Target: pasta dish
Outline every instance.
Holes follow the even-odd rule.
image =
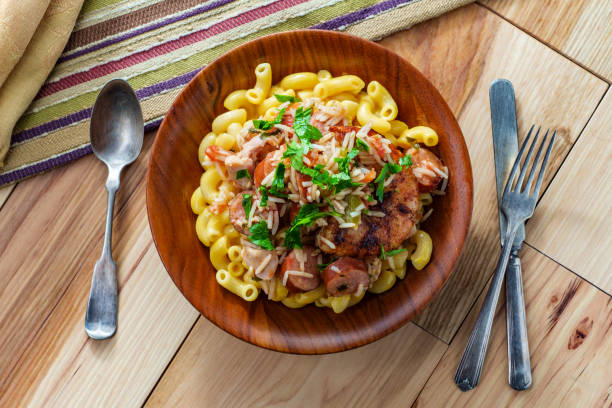
[[[227,111],[214,118],[211,132],[204,136],[199,147],[199,160],[204,169],[199,185],[191,197],[191,208],[197,216],[195,227],[198,239],[209,248],[210,259],[220,285],[247,301],[254,301],[263,292],[271,301],[281,301],[286,307],[297,308],[313,303],[320,307],[331,307],[336,314],[359,302],[367,292],[378,294],[389,290],[397,280],[405,277],[408,265],[420,271],[428,264],[433,248],[431,237],[419,227],[432,213],[430,206],[435,195],[444,195],[448,181],[448,169],[430,148],[438,144],[438,133],[426,126],[409,126],[398,119],[398,106],[390,94],[378,80],[367,83],[355,75],[333,76],[326,70],[290,74],[273,86],[271,64],[263,63],[256,67],[254,88],[233,91],[223,101]]]

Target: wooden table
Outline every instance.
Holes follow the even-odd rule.
[[[612,266],[611,262],[612,196],[610,161],[612,157],[612,28],[612,3],[603,0],[534,2],[527,0],[492,0],[473,4],[384,39],[380,43],[410,60],[437,86],[457,116],[469,146],[475,179],[474,213],[468,242],[456,271],[434,301],[414,321],[379,342],[351,351],[328,356],[295,356],[266,351],[233,338],[208,322],[183,298],[166,274],[152,242],[145,211],[144,174],[154,134],[146,136],[143,156],[125,172],[116,203],[114,252],[119,268],[119,330],[109,341],[92,341],[84,333],[83,322],[92,270],[102,245],[106,169],[92,156],[0,191],[0,406],[182,406],[226,407],[473,406],[560,406],[577,407],[612,406]],[[517,392],[508,387],[504,304],[500,302],[481,382],[476,390],[462,394],[451,380],[494,268],[499,248],[488,91],[492,79],[506,77],[515,84],[518,106],[519,131],[522,137],[532,122],[561,131],[539,207],[527,227],[527,242],[521,252],[534,383],[529,391]]]

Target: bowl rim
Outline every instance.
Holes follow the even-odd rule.
[[[201,69],[185,86],[173,101],[155,134],[155,138],[150,153],[147,167],[146,186],[146,197],[147,219],[156,250],[167,273],[181,294],[199,313],[216,326],[234,337],[247,343],[266,349],[283,353],[300,355],[307,354],[330,354],[349,350],[369,344],[380,339],[402,327],[427,306],[439,292],[446,283],[455,269],[465,248],[465,244],[470,227],[473,208],[473,178],[471,162],[465,139],[456,118],[445,100],[434,85],[415,67],[407,60],[394,52],[372,41],[343,32],[317,29],[299,29],[268,34],[243,43],[223,53]],[[452,267],[447,271],[436,287],[431,286],[429,299],[416,306],[412,313],[406,312],[400,319],[383,330],[379,330],[372,334],[365,340],[335,343],[323,352],[312,346],[308,349],[282,349],[272,342],[261,341],[243,336],[240,332],[231,330],[196,306],[190,297],[185,294],[176,276],[172,274],[168,268],[167,261],[160,250],[157,238],[151,222],[151,196],[154,192],[152,188],[151,176],[153,171],[154,158],[162,144],[158,135],[168,127],[168,118],[176,103],[184,98],[185,91],[198,81],[200,76],[205,75],[208,71],[214,72],[217,63],[229,55],[242,52],[244,48],[250,47],[259,42],[292,35],[321,35],[321,34],[340,37],[346,40],[359,42],[363,47],[373,47],[400,60],[411,67],[416,75],[430,88],[427,90],[437,95],[437,102],[445,115],[451,119],[450,125],[454,127],[462,142],[460,146],[461,150],[462,162],[465,167],[466,175],[466,193],[464,198],[466,206],[465,222],[460,239],[460,247],[452,261]]]

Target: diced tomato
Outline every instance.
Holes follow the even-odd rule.
[[[232,153],[216,145],[212,145],[206,148],[206,155],[213,161],[219,162],[220,163],[224,163],[226,158]]]
[[[308,150],[310,151],[306,154],[304,156],[309,160],[310,164],[309,164],[305,162],[303,163],[312,168],[313,167],[317,164],[318,158],[318,153],[312,150]]]
[[[371,169],[364,177],[360,182],[366,184],[372,181],[376,178],[376,171],[373,169]]]
[[[352,131],[356,133],[362,128],[358,126],[332,126],[328,129],[331,131],[335,133],[336,140],[339,142],[343,141],[346,134]],[[372,136],[378,134],[372,130],[368,131],[368,135]]]

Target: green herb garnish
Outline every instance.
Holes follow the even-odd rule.
[[[250,180],[252,180],[252,178],[249,172],[245,169],[240,169],[236,174],[236,179],[247,178]]]
[[[355,139],[355,144],[359,150],[367,152],[369,152],[369,146],[367,143],[362,140],[358,138]]]
[[[268,250],[273,250],[274,248],[270,238],[270,234],[267,225],[266,221],[262,220],[258,223],[253,225],[249,230],[252,233],[248,236],[249,241],[262,248]]]
[[[412,163],[412,158],[410,154],[408,154],[399,159],[399,164],[404,167],[408,167],[412,166],[413,162]]]
[[[381,253],[380,258],[381,260],[385,260],[387,257],[391,257],[401,252],[406,250],[406,248],[401,248],[401,247],[394,250],[389,251],[385,251],[384,246],[381,242]]]
[[[274,94],[274,96],[278,101],[282,103],[287,102],[293,103],[296,102],[301,102],[301,99],[290,95],[286,95]]]
[[[281,197],[287,197],[287,195],[282,192],[285,188],[284,183],[285,165],[280,161],[276,168],[270,191],[270,193],[276,196]]]
[[[276,118],[272,121],[263,120],[261,119],[257,119],[253,120],[253,125],[256,129],[263,130],[268,130],[272,129],[275,125],[281,123],[283,117],[285,112],[285,108],[281,109],[280,109],[278,114]]]
[[[242,205],[245,212],[246,218],[247,219],[248,219],[251,211],[252,205],[252,195],[250,194],[243,194]]]
[[[399,164],[393,163],[386,163],[381,170],[378,176],[374,181],[377,185],[376,189],[375,194],[378,199],[381,203],[383,199],[384,189],[384,184],[385,180],[393,174],[400,172],[403,168]]]
[[[268,198],[268,193],[266,188],[264,187],[266,186],[260,186],[259,189],[258,189],[261,195],[260,204],[258,204],[262,207],[266,207],[267,206]]]
[[[358,155],[359,151],[357,148],[353,148],[347,155],[346,157],[342,158],[337,158],[333,159],[338,163],[339,172],[348,174],[350,170],[349,167],[350,161],[352,160]]]
[[[332,215],[330,212],[321,212],[316,204],[305,204],[300,209],[298,213],[293,220],[290,227],[286,230],[284,244],[285,248],[302,248],[300,232],[301,232],[301,227],[306,227],[311,225],[316,219]]]
[[[312,107],[303,110],[303,107],[299,107],[296,111],[294,120],[293,127],[298,137],[302,142],[307,144],[307,147],[303,153],[307,153],[310,147],[308,142],[312,140],[319,140],[322,136],[320,130],[313,126],[309,122],[311,117],[312,111]]]

